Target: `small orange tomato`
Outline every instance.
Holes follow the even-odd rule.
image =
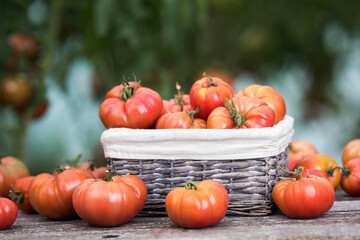
[[[348,161],[349,161],[355,158],[360,158],[360,139],[355,139],[351,141],[344,147],[342,155],[342,162],[344,166]]]

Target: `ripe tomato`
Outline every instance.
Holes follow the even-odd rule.
[[[35,58],[38,56],[38,52],[39,52],[37,39],[32,35],[27,33],[23,33],[19,32],[20,33],[15,33],[9,36],[8,42],[13,51],[18,55],[24,54],[25,55],[30,58]]]
[[[232,99],[230,104],[226,98],[226,107],[219,107],[212,111],[209,116],[207,122],[207,128],[225,129],[238,128],[255,128],[272,127],[275,123],[275,115],[273,110],[263,101],[259,99],[250,97],[243,97],[237,96]]]
[[[127,222],[142,210],[147,200],[147,190],[143,181],[138,177],[132,175],[111,177],[109,175],[103,180],[88,179],[82,182],[75,190],[72,197],[74,207],[77,213],[82,219],[91,224],[96,226],[109,227],[118,226]]]
[[[0,84],[0,102],[6,105],[9,105],[16,108],[24,108],[28,103],[32,97],[33,95],[33,87],[31,83],[28,78],[24,75],[19,75],[15,76],[8,76],[4,77]]]
[[[31,182],[34,178],[34,176],[29,176],[27,177],[21,178],[17,180],[10,191],[10,197],[16,204],[19,209],[26,213],[31,214],[36,212],[31,205],[29,199],[28,194],[28,190]]]
[[[137,129],[144,129],[153,127],[158,119],[161,115],[163,110],[163,103],[159,94],[153,90],[148,88],[142,87],[137,83],[129,83],[123,82],[123,84],[115,87],[109,91],[99,108],[99,115],[102,122],[106,128],[114,128],[123,127]]]
[[[286,107],[285,102],[283,98],[280,93],[279,94],[276,90],[269,86],[265,86],[256,84],[253,84],[236,93],[235,96],[242,96],[255,97],[260,99],[264,101],[274,110],[275,114],[275,122],[276,124],[283,119],[286,113]]]
[[[226,97],[230,99],[234,94],[232,88],[230,85],[219,78],[209,76],[204,73],[204,77],[194,83],[191,88],[190,93],[190,104],[193,109],[197,109],[201,104],[201,108],[199,112],[196,116],[202,119],[206,120],[211,111],[220,106],[224,106]]]
[[[326,174],[321,171],[317,169],[312,169],[314,168],[308,169],[304,168],[301,172],[302,178],[307,178],[312,177],[314,176],[323,178],[327,179],[327,178]],[[297,177],[294,174],[293,178]]]
[[[340,183],[341,178],[341,174],[338,163],[332,158],[326,155],[319,154],[315,154],[317,155],[314,155],[299,161],[295,164],[295,169],[299,167],[300,166],[302,166],[306,168],[312,168],[317,169],[321,171],[325,174],[332,185],[334,189],[336,189]]]
[[[158,120],[155,127],[157,129],[180,129],[199,128],[206,128],[206,124],[205,120],[200,119],[196,120],[196,118],[194,121],[194,114],[199,111],[199,107],[197,110],[188,112],[182,112],[168,113],[161,116]]]
[[[344,166],[348,161],[349,161],[355,158],[360,158],[360,139],[355,139],[351,141],[344,147],[342,155],[342,162]]]
[[[30,203],[37,212],[49,218],[56,219],[62,219],[73,218],[77,216],[72,204],[72,195],[75,188],[85,179],[94,178],[94,177],[89,171],[81,169],[74,169],[70,168],[62,171],[59,169],[60,173],[56,176],[46,173],[38,174],[32,181],[28,189]]]
[[[332,207],[335,199],[335,191],[329,181],[323,178],[302,178],[301,174],[298,180],[295,179],[281,180],[275,184],[272,192],[272,196],[274,201],[284,214],[292,218],[302,218],[300,219],[314,218],[322,215]]]
[[[163,110],[162,115],[163,115],[167,113],[184,112],[192,111],[191,110],[191,105],[184,105],[182,106],[175,103],[171,101],[165,100],[163,100]]]
[[[178,226],[186,228],[201,228],[215,225],[222,220],[226,213],[228,206],[228,193],[222,184],[214,180],[204,180],[204,181],[195,183],[191,182],[187,182],[184,188],[177,188],[171,191],[166,197],[165,204],[167,213],[171,221]]]
[[[290,143],[289,150],[288,158],[289,160],[288,169],[292,171],[293,170],[295,165],[298,161],[313,155],[317,154],[317,151],[315,147],[310,143],[306,141],[293,141]]]
[[[360,158],[356,158],[347,162],[344,167],[342,173],[341,186],[344,191],[350,195],[355,196],[360,196]]]
[[[25,164],[19,160],[13,157],[9,156],[8,157],[4,157],[0,159],[0,196],[7,197],[9,193],[11,187],[15,182],[16,180],[30,175],[28,170]]]
[[[9,199],[0,197],[0,230],[2,230],[7,229],[13,225],[16,219],[18,214],[18,210],[16,204],[10,200]]]

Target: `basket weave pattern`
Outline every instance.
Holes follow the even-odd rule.
[[[210,179],[216,180],[223,184],[227,190],[229,195],[229,204],[227,214],[256,216],[267,215],[273,212],[274,204],[272,197],[272,189],[281,176],[286,176],[287,174],[280,170],[276,163],[279,162],[281,166],[285,168],[288,162],[287,156],[288,148],[285,151],[276,156],[252,159],[218,160],[162,160],[158,159],[148,160],[120,159],[108,158],[108,170],[114,172],[115,175],[125,175],[129,174],[138,176],[143,180],[147,188],[148,194],[148,199],[145,207],[142,212],[143,215],[151,216],[162,215],[166,214],[165,209],[165,199],[168,193],[173,189],[179,187],[183,187],[186,181],[190,180],[195,182]]]

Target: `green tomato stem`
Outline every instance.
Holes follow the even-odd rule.
[[[194,110],[188,111],[188,114],[191,120],[191,125],[193,125],[194,121],[194,115],[198,113],[200,109],[200,105],[201,106],[200,104],[196,110]]]
[[[281,170],[285,172],[295,176],[297,180],[300,180],[302,178],[302,174],[301,174],[304,169],[305,168],[301,166],[297,167],[299,168],[294,170],[296,171],[290,171],[283,168],[282,167],[278,161],[277,164]]]
[[[12,200],[17,204],[19,204],[23,202],[24,200],[24,194],[20,191],[14,190],[12,187],[9,194],[9,196],[11,199]]]
[[[231,105],[227,98],[225,98],[225,103],[229,111],[229,115],[234,121],[235,126],[236,128],[240,128],[241,126],[245,124],[246,119],[245,115],[240,113],[236,108],[232,96],[231,98]]]
[[[185,189],[190,190],[197,190],[198,188],[195,182],[189,181],[188,180],[185,184]]]
[[[112,177],[112,173],[111,175],[110,171],[107,170],[106,173],[106,177],[103,179],[107,182],[109,182],[113,181]]]
[[[203,77],[207,77],[209,80],[208,87],[215,86],[217,86],[217,84],[213,79],[212,77],[208,75],[204,72],[203,75]]]
[[[334,171],[339,168],[340,169],[342,168],[337,166],[337,167],[330,166],[332,167],[329,167],[326,171],[327,176],[332,177],[333,177]]]

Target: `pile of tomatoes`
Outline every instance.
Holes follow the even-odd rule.
[[[347,144],[343,149],[342,158],[343,167],[340,167],[338,163],[331,157],[323,154],[319,154],[314,146],[310,143],[306,141],[293,141],[290,145],[290,151],[288,155],[289,161],[288,167],[290,171],[284,170],[294,175],[294,178],[281,180],[275,186],[272,193],[274,200],[281,210],[288,216],[295,218],[311,218],[320,216],[331,208],[335,199],[335,191],[340,184],[342,188],[347,194],[354,196],[360,196],[360,139],[354,139]]]
[[[228,83],[219,78],[210,76],[204,73],[203,77],[195,82],[192,86],[189,94],[181,94],[181,87],[177,84],[178,95],[174,98],[169,100],[163,100],[157,92],[151,89],[141,86],[138,81],[128,82],[124,81],[121,85],[115,87],[106,94],[105,99],[101,104],[99,108],[99,115],[102,122],[106,128],[122,128],[145,129],[149,128],[164,129],[174,128],[177,129],[211,128],[222,129],[245,128],[255,128],[272,127],[283,119],[286,113],[286,106],[283,97],[274,89],[269,86],[264,86],[255,84],[251,85],[236,93]]]

